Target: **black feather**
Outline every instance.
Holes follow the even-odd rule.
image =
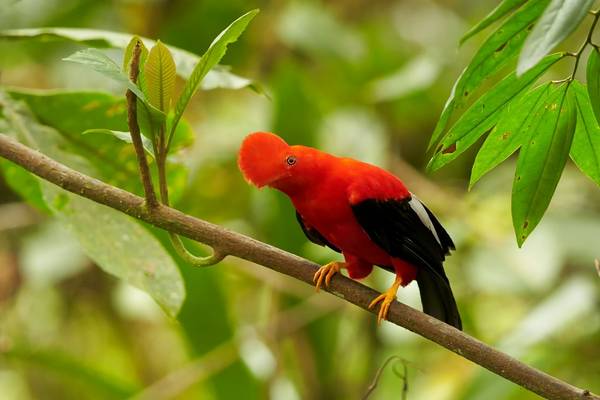
[[[417,268],[417,280],[420,290],[422,303],[424,312],[435,317],[460,329],[462,325],[455,300],[452,293],[448,279],[443,268],[443,262],[447,253],[455,247],[448,234],[430,211],[426,209],[438,237],[439,243],[434,234],[423,222],[410,204],[411,198],[400,200],[383,200],[369,199],[352,206],[353,212],[358,222],[370,238],[390,255],[408,262]]]

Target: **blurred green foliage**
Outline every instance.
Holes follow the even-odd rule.
[[[485,45],[485,35],[474,36],[457,51],[460,36],[494,6],[494,2],[422,1],[292,1],[268,2],[165,0],[99,2],[86,0],[21,0],[1,5],[0,22],[3,28],[72,27],[131,32],[201,55],[224,26],[254,7],[262,10],[222,61],[236,74],[263,83],[269,96],[223,89],[199,92],[194,98],[176,137],[184,138],[169,159],[169,183],[173,205],[185,212],[218,223],[319,262],[329,261],[336,253],[308,243],[296,223],[290,203],[278,192],[249,189],[236,168],[236,151],[243,136],[254,130],[273,130],[288,140],[371,161],[390,169],[439,214],[459,248],[446,264],[468,333],[577,386],[600,392],[600,281],[593,266],[600,234],[600,191],[569,162],[544,220],[520,250],[514,242],[510,214],[510,186],[517,161],[511,157],[466,193],[474,152],[470,151],[431,177],[421,173],[428,159],[427,145],[454,80],[480,45]],[[136,241],[150,241],[154,251],[168,258],[178,269],[171,275],[185,297],[176,318],[169,317],[147,294],[98,270],[117,267],[109,257],[85,257],[90,249],[49,215],[49,208],[73,207],[76,196],[47,203],[45,188],[23,171],[2,160],[3,179],[0,183],[0,394],[9,399],[58,398],[212,398],[337,399],[361,398],[384,360],[395,354],[407,362],[409,399],[532,399],[537,397],[404,330],[385,324],[377,329],[373,317],[331,297],[261,267],[230,258],[215,267],[194,270],[177,259],[164,232],[136,223]],[[60,60],[83,46],[65,41],[8,41],[0,41],[1,84],[8,88],[21,119],[33,112],[32,124],[40,133],[38,149],[87,173],[134,192],[141,193],[132,146],[106,134],[80,134],[87,129],[127,130],[122,88],[101,75]],[[404,381],[387,368],[370,399],[401,398]],[[400,300],[418,306],[418,290],[412,284],[399,293]],[[392,278],[379,270],[366,283],[383,290]],[[572,67],[562,62],[549,72],[548,79],[563,78]],[[562,50],[572,50],[586,37],[583,29],[567,40]],[[0,132],[10,131],[7,112],[1,111]],[[101,238],[115,241],[122,253],[125,241],[117,235]],[[107,210],[95,205],[96,224]],[[92,237],[101,227],[87,221]],[[117,60],[122,52],[107,50],[108,55]],[[175,92],[180,94],[184,81],[177,80]],[[205,248],[186,242],[198,254]],[[59,159],[64,152],[74,160]]]

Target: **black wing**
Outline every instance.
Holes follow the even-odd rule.
[[[420,288],[423,310],[427,313],[460,329],[462,325],[455,301],[442,263],[450,249],[454,249],[454,245],[448,234],[430,211],[426,209],[417,198],[408,198],[403,200],[383,200],[369,199],[352,206],[353,212],[358,222],[368,235],[370,239],[392,256],[402,259],[418,268],[417,281]]]
[[[371,239],[389,254],[407,261],[418,267],[431,268],[447,281],[442,265],[448,250],[454,246],[447,233],[442,229],[445,235],[440,236],[437,232],[440,242],[436,238],[433,233],[423,222],[417,213],[410,204],[411,201],[419,201],[409,198],[402,200],[381,200],[369,199],[352,206],[353,212],[359,223]],[[445,244],[441,244],[441,237],[447,238],[448,242],[444,241]]]
[[[329,242],[322,234],[315,229],[306,225],[305,224],[302,217],[300,213],[296,212],[296,216],[299,223],[304,233],[309,240],[314,243],[322,246],[326,246],[339,253],[342,251],[334,245]]]

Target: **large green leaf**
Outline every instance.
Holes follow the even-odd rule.
[[[468,65],[458,78],[446,103],[430,141],[430,147],[436,143],[442,136],[451,117],[461,106],[469,101],[485,79],[499,71],[518,55],[520,49],[526,38],[529,26],[538,18],[550,0],[535,0],[528,3],[514,14],[485,41]]]
[[[427,168],[432,171],[440,168],[455,159],[479,139],[483,134],[487,132],[497,123],[504,108],[511,102],[519,98],[546,70],[563,57],[563,54],[556,53],[547,57],[538,65],[519,78],[513,73],[506,77],[480,98],[472,105],[450,129],[439,145],[436,153],[430,161]]]
[[[588,176],[598,185],[600,185],[600,128],[594,115],[586,89],[580,82],[574,80],[569,89],[572,93],[576,103],[577,111],[577,124],[570,152],[571,158],[582,172]]]
[[[551,83],[546,83],[529,92],[518,101],[511,102],[506,108],[502,114],[500,120],[486,139],[478,153],[473,164],[469,187],[471,187],[484,175],[505,160],[519,148],[528,138],[527,134],[530,132],[530,126],[534,119],[532,111],[537,108],[538,103],[543,100],[550,87]]]
[[[592,108],[597,121],[600,121],[600,52],[595,46],[590,53],[586,71],[587,85],[587,89]]]
[[[504,0],[482,20],[466,32],[460,40],[460,44],[462,44],[471,37],[475,35],[513,11],[525,3],[528,0]]]
[[[147,58],[144,64],[145,83],[149,101],[153,106],[164,112],[168,112],[170,108],[175,86],[176,68],[171,54],[165,45],[158,41],[156,45],[151,49]]]
[[[191,75],[187,81],[175,106],[173,123],[169,137],[171,137],[176,126],[190,100],[200,84],[209,71],[220,61],[227,51],[227,46],[236,41],[246,28],[249,23],[260,10],[256,9],[243,15],[234,21],[217,36],[206,51],[202,56],[195,67]]]
[[[43,181],[42,188],[46,202],[55,214],[75,235],[85,253],[105,271],[147,292],[173,317],[177,315],[185,296],[183,282],[178,269],[172,258],[155,238],[135,220],[119,212],[68,192]]]
[[[593,4],[595,0],[552,0],[535,26],[529,35],[523,46],[519,59],[517,67],[517,74],[521,75],[534,66],[557,45],[577,28]]]
[[[40,182],[45,201],[54,214],[75,234],[87,255],[106,271],[147,292],[173,317],[177,314],[185,297],[185,288],[178,268],[170,256],[156,239],[134,219],[120,212],[65,191],[45,181]],[[47,126],[40,125],[24,104],[15,102],[7,95],[0,93],[0,103],[13,135],[28,145],[38,149],[50,157],[88,175],[97,176],[94,166],[85,159],[64,150],[65,146],[64,138],[55,130]]]
[[[112,47],[126,49],[133,36],[129,34],[99,30],[71,28],[33,28],[29,29],[0,30],[0,38],[15,40],[29,40],[33,39],[42,41],[55,40],[68,40],[88,46],[101,48]],[[207,90],[216,88],[239,89],[249,87],[258,91],[258,85],[254,81],[241,77],[230,72],[227,67],[217,65],[208,73],[201,85],[202,89]],[[199,60],[198,56],[185,50],[172,46],[167,46],[172,54],[176,65],[178,74],[186,80],[190,77],[195,66]],[[156,42],[150,39],[142,37],[143,42],[147,48],[153,47]]]
[[[533,120],[529,127],[529,137],[520,150],[513,186],[512,197],[512,219],[518,243],[520,247],[525,240],[537,225],[545,212],[553,195],[567,160],[576,127],[577,115],[576,109],[568,83],[553,85],[533,112]]]

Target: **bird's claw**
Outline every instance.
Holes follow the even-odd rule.
[[[318,292],[324,281],[326,287],[328,287],[333,276],[343,268],[345,264],[342,262],[331,262],[320,267],[314,275],[313,280],[315,284],[315,290]]]
[[[381,303],[380,309],[378,313],[377,320],[377,324],[380,325],[383,320],[387,319],[387,315],[391,304],[396,298],[395,294],[391,295],[386,292],[378,296],[369,304],[368,308],[371,309],[375,307],[379,303]]]
[[[398,289],[401,285],[402,279],[397,275],[395,281],[389,289],[372,300],[367,309],[372,309],[379,303],[381,303],[377,318],[377,324],[380,325],[382,321],[386,320],[389,309],[392,302],[396,300],[396,297]]]

